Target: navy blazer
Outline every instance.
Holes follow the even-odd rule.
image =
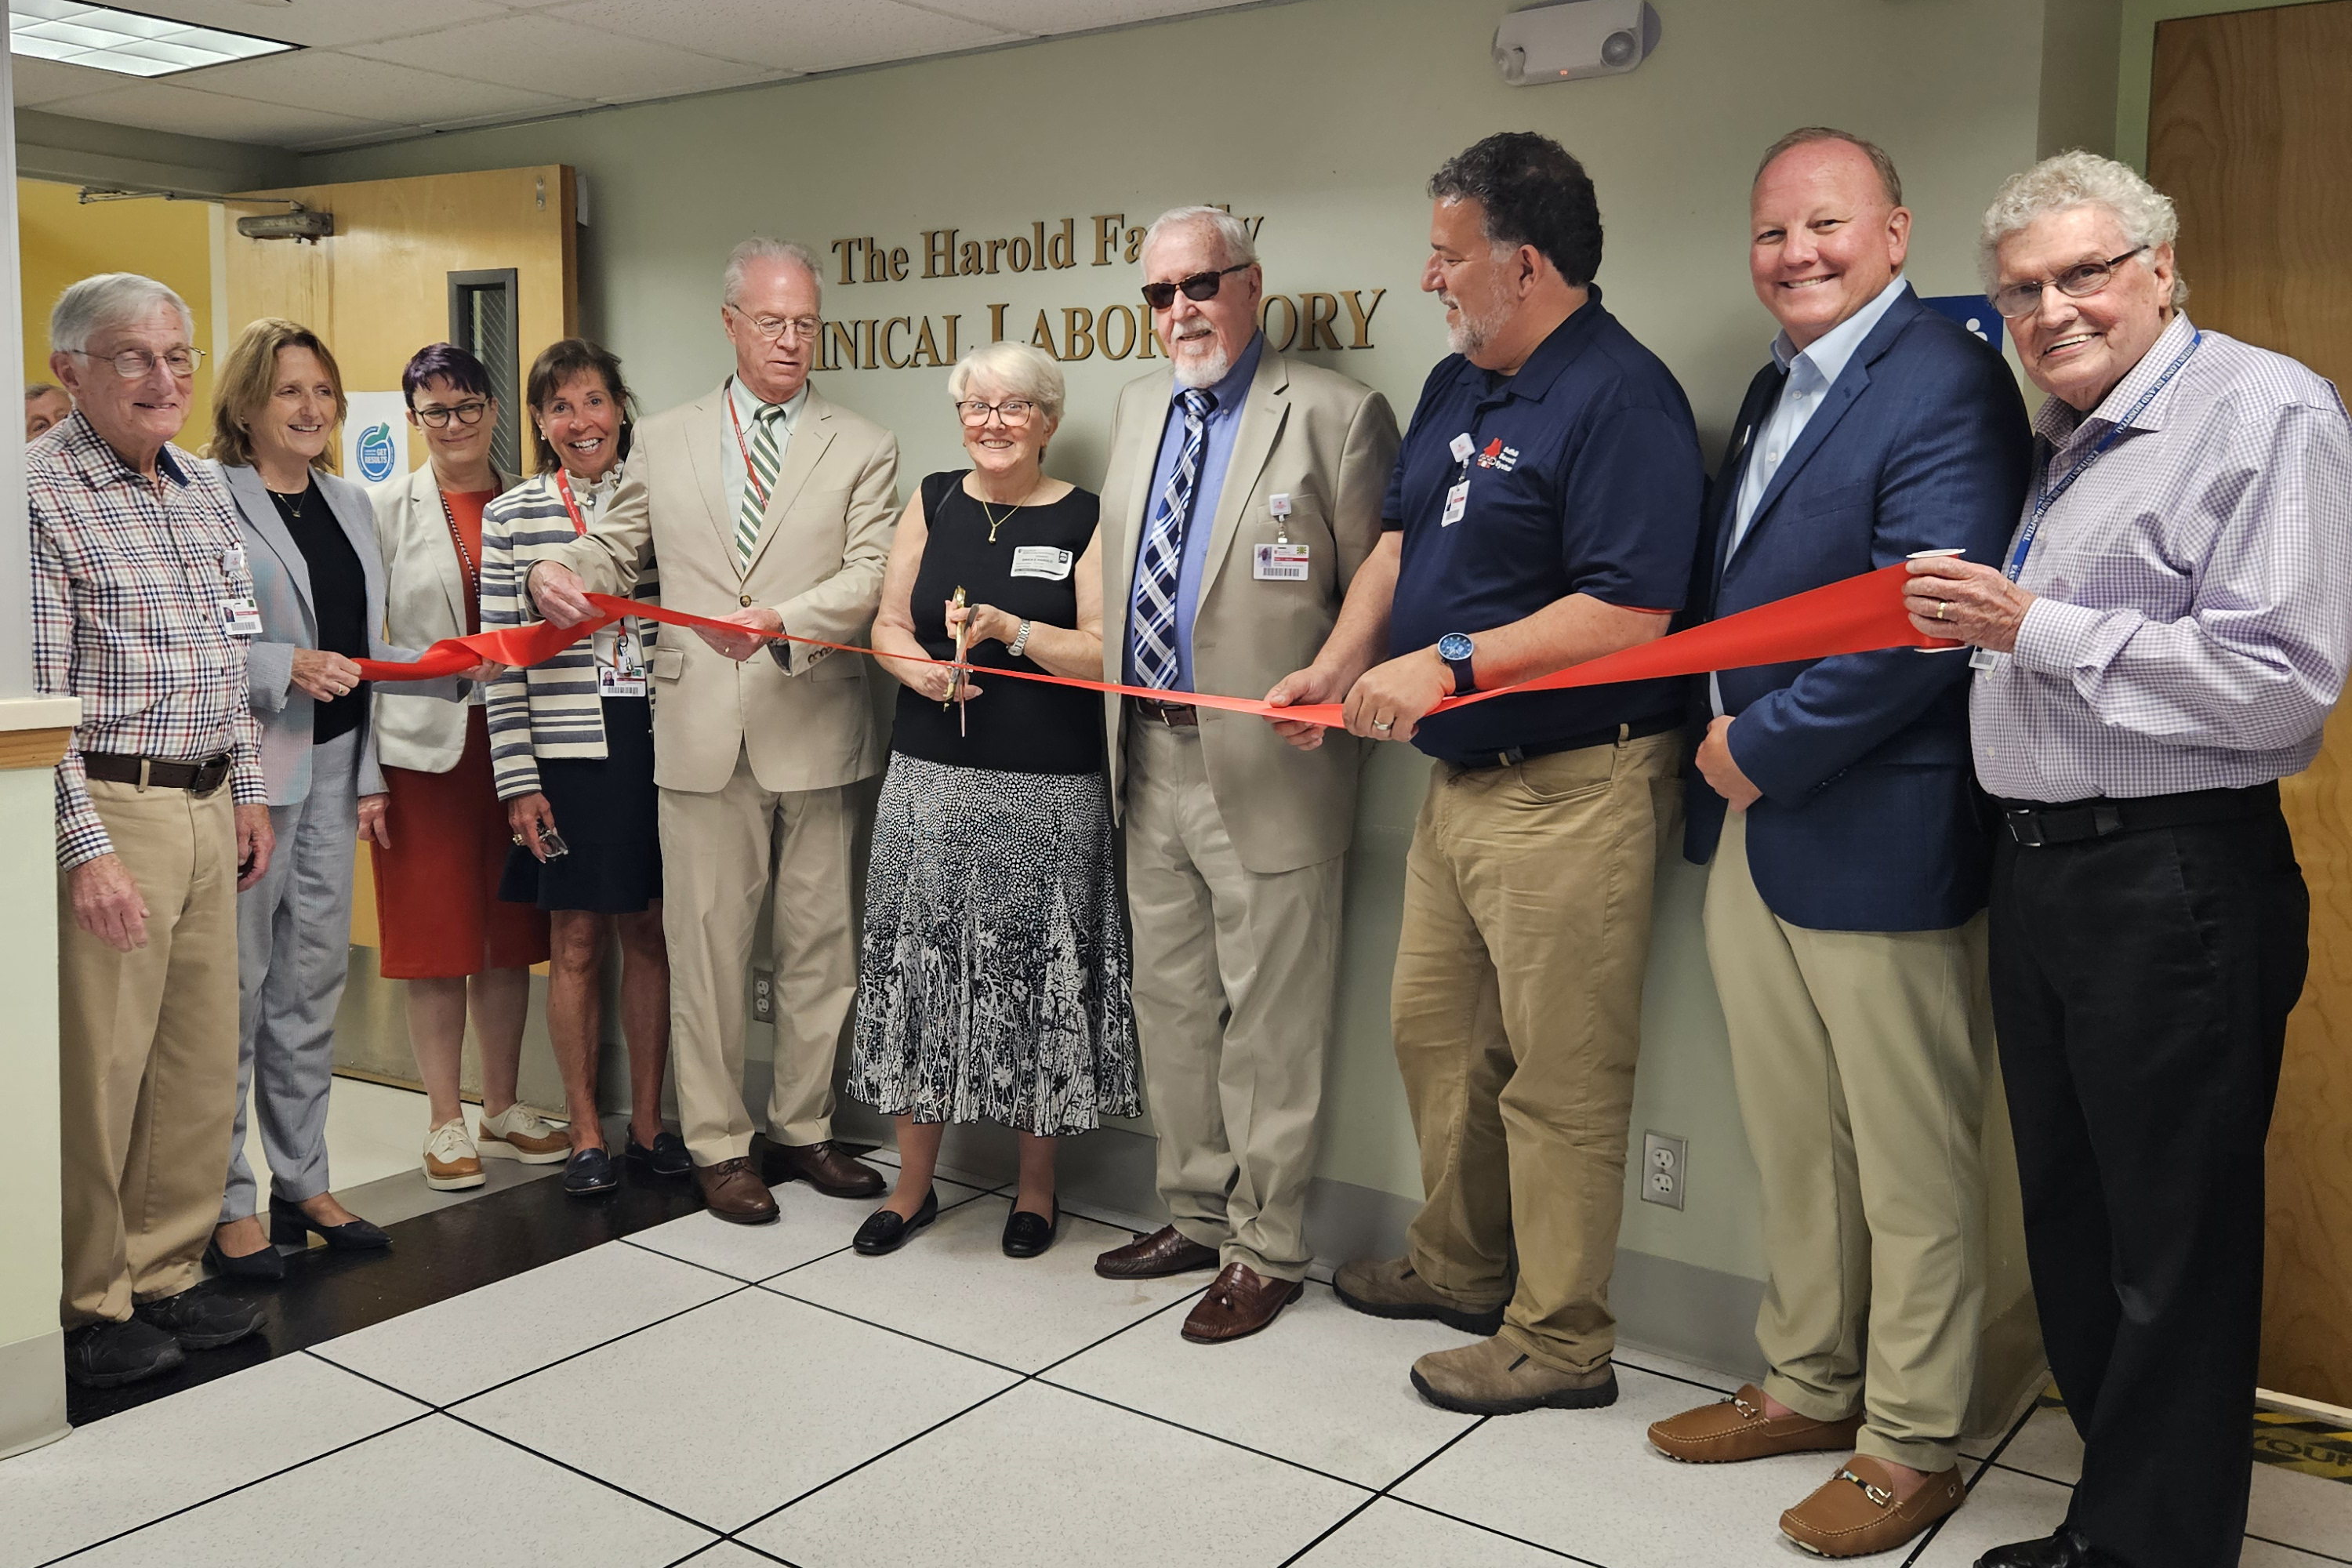
[[[1775,473],[1738,549],[1726,555],[1750,438],[1770,412],[1785,377],[1769,364],[1752,382],[1709,499],[1687,619],[1727,616],[1898,562],[1918,550],[1962,548],[1969,560],[1998,564],[2020,517],[2032,449],[2029,426],[2015,376],[1988,343],[1923,304],[1907,287],[1856,351]],[[1990,854],[1984,805],[1974,781],[1968,734],[1966,658],[1903,648],[1721,672],[1732,758],[1763,795],[1749,809],[1746,842],[1752,877],[1768,907],[1789,923],[1811,930],[1894,931],[1955,928],[1986,904]],[[1727,805],[1694,768],[1685,771],[1687,859],[1704,864],[1715,852]],[[1711,715],[1704,677],[1695,681],[1698,731]]]

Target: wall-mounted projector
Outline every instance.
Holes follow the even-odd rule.
[[[334,223],[331,212],[306,210],[298,206],[287,213],[240,217],[236,223],[237,232],[243,237],[258,240],[292,239],[313,242],[334,234]]]
[[[1492,54],[1506,83],[1522,85],[1626,73],[1637,68],[1656,47],[1663,26],[1656,10],[1645,0],[1556,0],[1505,16],[1495,35]]]

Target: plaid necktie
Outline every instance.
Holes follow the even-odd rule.
[[[755,417],[753,434],[748,449],[752,481],[744,486],[740,508],[735,540],[740,568],[748,569],[761,527],[767,497],[772,494],[781,462],[776,433],[782,416],[782,405],[763,403]]]
[[[1213,393],[1187,388],[1179,397],[1184,418],[1184,439],[1175,468],[1164,488],[1140,548],[1132,598],[1132,658],[1140,684],[1161,689],[1174,688],[1180,679],[1176,630],[1178,586],[1185,536],[1205,442],[1205,417],[1216,404]]]

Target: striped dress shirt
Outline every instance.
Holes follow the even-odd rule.
[[[152,485],[123,461],[78,411],[26,449],[26,488],[31,531],[35,679],[40,694],[80,698],[82,714],[56,773],[57,855],[67,869],[113,851],[111,842],[89,798],[83,754],[101,752],[191,763],[230,754],[232,798],[237,805],[267,804],[256,722],[249,709],[246,640],[228,634],[222,621],[225,600],[252,601],[254,587],[233,502],[218,474],[171,445],[162,448]]]
[[[617,629],[608,628],[570,646],[543,664],[503,676],[487,687],[487,714],[496,787],[500,800],[511,800],[541,790],[538,758],[603,759],[607,753],[595,667],[613,658]],[[485,630],[519,626],[539,618],[522,591],[523,579],[534,561],[579,537],[551,473],[541,473],[495,499],[483,510],[480,616]],[[618,465],[593,487],[573,485],[573,498],[590,522],[618,489]],[[640,602],[658,604],[657,569],[649,551],[631,595]],[[632,616],[625,620],[647,660],[656,640],[656,624]]]
[[[2018,581],[2035,595],[2011,653],[1976,675],[1970,705],[1975,766],[1983,786],[1998,797],[2053,803],[2257,785],[2302,770],[2315,758],[2352,658],[2352,421],[2333,384],[2294,361],[2210,331],[2101,457],[2090,455],[2189,346],[2196,329],[2179,313],[2153,347],[2087,417],[2053,397],[2036,415],[2037,495],[2083,462],[2093,464],[2046,513]]]

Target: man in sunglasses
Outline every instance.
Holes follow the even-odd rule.
[[[1165,691],[1161,697],[1107,700],[1111,780],[1124,822],[1135,948],[1134,1002],[1151,1109],[1159,1136],[1158,1184],[1171,1223],[1097,1259],[1097,1273],[1133,1279],[1216,1268],[1219,1274],[1181,1328],[1188,1341],[1216,1343],[1259,1331],[1297,1295],[1313,1252],[1302,1223],[1336,980],[1343,859],[1351,835],[1362,747],[1345,735],[1319,751],[1293,750],[1264,721],[1192,706],[1189,691],[1256,695],[1291,677],[1328,637],[1349,582],[1380,540],[1380,500],[1398,439],[1393,416],[1381,394],[1271,347],[1257,330],[1263,278],[1247,226],[1219,209],[1189,205],[1161,215],[1145,235],[1143,293],[1171,368],[1129,384],[1118,402],[1102,496],[1106,679]]]
[[[1437,761],[1410,851],[1391,1004],[1392,1034],[1421,1151],[1425,1199],[1401,1258],[1349,1263],[1334,1281],[1346,1304],[1376,1316],[1433,1319],[1488,1338],[1419,1359],[1412,1381],[1442,1408],[1488,1414],[1610,1405],[1616,1396],[1607,1286],[1613,1268],[1656,858],[1677,822],[1682,689],[1672,680],[1511,696],[1429,718],[1442,698],[1507,685],[1660,637],[1684,597],[1694,560],[1704,478],[1690,407],[1669,371],[1601,305],[1601,229],[1592,183],[1574,157],[1542,135],[1504,132],[1459,153],[1433,176],[1431,253],[1421,286],[1443,302],[1454,353],[1428,377],[1382,510],[1388,531],[1352,588],[1334,637],[1278,698],[1346,697],[1347,728],[1357,736],[1412,743]]]

